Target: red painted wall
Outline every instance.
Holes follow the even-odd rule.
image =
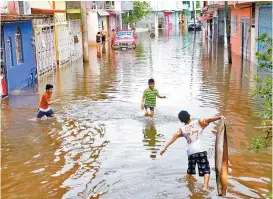
[[[8,13],[14,15],[18,15],[19,13],[19,11],[18,2],[14,1],[9,1],[8,4]]]
[[[164,16],[168,27],[171,27],[172,25],[172,21],[171,16],[172,18],[172,12],[164,12]]]
[[[237,17],[237,35],[234,35],[233,32],[233,27],[235,27],[231,24],[231,48],[232,52],[238,55],[241,55],[241,48],[240,50],[241,44],[241,24],[240,22],[242,17],[249,17],[249,29],[251,25],[251,19],[252,15],[251,8],[247,8],[238,10],[233,7],[235,6],[231,6],[231,23],[233,23],[234,23],[233,18],[234,15],[238,16]],[[237,3],[236,8],[241,8],[251,6],[246,4],[242,5],[238,5]],[[251,32],[248,34],[251,35]]]

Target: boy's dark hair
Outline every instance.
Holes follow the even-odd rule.
[[[46,84],[46,88],[44,89],[48,90],[54,87],[52,86],[54,85],[48,84]]]
[[[155,83],[154,79],[149,79],[148,82],[148,84],[154,84]]]
[[[97,32],[97,34],[100,34],[100,32]]]
[[[190,119],[190,114],[186,111],[183,110],[179,112],[178,116],[179,120],[183,123],[187,123]]]

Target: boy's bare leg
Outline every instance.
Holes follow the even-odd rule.
[[[55,118],[56,116],[57,115],[54,114],[50,115],[50,117]]]
[[[41,121],[41,118],[38,118],[37,116],[36,121]]]
[[[149,108],[148,110],[150,111],[147,112],[147,116],[150,116],[152,119],[154,115],[153,110],[152,112]]]
[[[208,185],[210,177],[210,174],[205,174],[204,177],[204,185],[202,189],[204,191],[208,191],[208,187],[209,189]]]
[[[154,112],[152,110],[151,113],[150,117],[153,118],[154,118]]]
[[[145,116],[151,116],[152,118],[153,113],[150,108],[147,108]]]

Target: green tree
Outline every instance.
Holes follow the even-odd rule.
[[[249,150],[253,150],[257,152],[261,149],[269,148],[272,135],[272,73],[267,75],[262,78],[260,74],[253,76],[253,81],[257,84],[256,88],[252,90],[253,97],[257,97],[262,98],[263,102],[262,105],[263,110],[259,114],[264,118],[261,129],[263,129],[267,136],[257,136],[253,138],[250,145]],[[256,52],[256,56],[258,61],[258,69],[268,69],[272,71],[272,38],[268,37],[267,33],[263,33],[257,40],[262,46],[260,51]]]
[[[142,19],[146,16],[150,14],[152,11],[151,7],[150,6],[147,2],[143,1],[134,1],[134,5],[133,10],[129,12],[129,14],[128,16],[125,12],[122,16],[125,23],[130,25],[133,28],[131,29],[135,29],[136,22]]]
[[[196,8],[201,8],[201,6],[200,1],[196,1]]]

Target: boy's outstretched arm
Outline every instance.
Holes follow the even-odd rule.
[[[214,117],[205,119],[200,119],[199,121],[199,125],[203,128],[207,127],[209,124],[209,123],[217,121],[221,119],[224,119],[222,120],[227,119],[223,116],[216,116],[218,117]]]
[[[166,98],[166,96],[162,96],[158,93],[160,92],[157,92],[157,97],[160,98]]]
[[[164,154],[167,149],[172,143],[176,141],[177,138],[181,137],[182,133],[182,132],[180,129],[178,132],[173,135],[172,139],[168,142],[164,148],[160,153],[162,156]]]
[[[60,99],[57,99],[53,101],[49,100],[47,100],[47,104],[50,105],[60,101]]]
[[[224,119],[222,120],[227,119],[223,116],[216,116],[218,117],[214,117],[206,119],[208,123],[214,122],[219,120]]]
[[[157,97],[162,98],[166,98],[166,96],[162,96],[160,95]]]

